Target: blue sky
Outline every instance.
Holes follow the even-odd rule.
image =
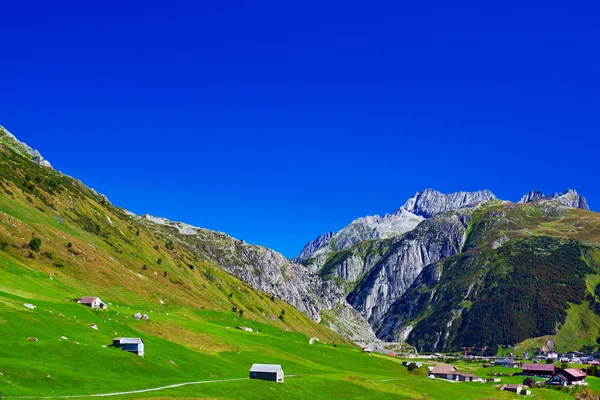
[[[510,2],[427,2],[271,2],[78,2],[3,1],[0,43],[0,124],[37,149],[59,169],[107,195],[115,204],[140,214],[149,213],[221,231],[253,243],[265,245],[292,256],[318,234],[343,227],[358,216],[391,212],[418,190],[431,187],[444,192],[488,188],[501,198],[515,200],[532,188],[552,192],[575,188],[586,196],[593,210],[599,210],[598,161],[600,102],[600,35],[596,17],[600,11],[594,3]]]

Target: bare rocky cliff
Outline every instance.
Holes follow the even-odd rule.
[[[377,263],[348,297],[348,301],[367,318],[372,325],[377,325],[391,306],[413,283],[424,267],[437,261],[456,254],[460,252],[465,240],[470,214],[468,210],[458,212],[452,212],[434,217],[423,222],[416,228],[394,243],[388,251]]]
[[[564,205],[571,208],[577,208],[587,210],[589,210],[589,206],[585,197],[578,194],[576,190],[569,189],[564,192],[560,193],[560,192],[555,193],[552,195],[547,195],[540,191],[532,191],[526,194],[520,199],[519,203],[528,203],[546,200],[557,200]]]

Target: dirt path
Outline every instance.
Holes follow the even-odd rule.
[[[1,399],[68,399],[75,398],[98,397],[108,397],[124,395],[137,394],[163,390],[185,386],[212,383],[229,382],[247,380],[250,378],[237,378],[235,379],[212,380],[193,382],[189,382],[154,388],[139,390],[118,392],[101,394],[78,395],[76,396],[72,395],[66,396],[50,396],[46,397],[34,396],[20,396],[15,397],[7,396],[2,396]]]

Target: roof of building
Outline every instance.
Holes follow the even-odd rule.
[[[253,364],[250,370],[250,372],[263,372],[276,373],[283,370],[281,366],[282,365],[266,364]]]
[[[522,369],[525,370],[529,370],[553,372],[555,371],[555,367],[554,364],[523,364]]]
[[[518,384],[507,384],[503,386],[503,389],[517,389],[523,386],[524,385]]]
[[[465,373],[458,373],[458,375],[465,377],[470,377],[479,379],[479,377],[471,373],[467,373],[469,372]]]
[[[97,297],[83,296],[79,301],[79,303],[92,303],[96,300],[101,300]]]
[[[562,371],[562,372],[567,374],[574,378],[580,378],[585,377],[588,375],[587,374],[578,369],[574,368],[567,368]]]
[[[138,344],[143,343],[143,340],[140,338],[114,338],[113,341],[119,341],[120,344]]]
[[[455,367],[450,365],[437,365],[429,372],[432,374],[448,374],[457,372]]]

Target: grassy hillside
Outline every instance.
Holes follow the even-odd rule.
[[[310,399],[445,399],[450,394],[460,399],[516,398],[490,385],[461,384],[458,392],[454,383],[425,379],[423,369],[410,374],[399,360],[377,355],[368,356],[341,337],[278,299],[250,287],[226,272],[205,253],[213,241],[190,246],[171,241],[164,230],[146,223],[116,207],[78,181],[33,163],[5,146],[0,151],[0,393],[2,397],[27,396],[84,395],[155,388],[179,383],[205,381],[209,383],[123,396],[127,398]],[[289,375],[284,384],[245,380],[251,363],[280,363]],[[143,358],[108,346],[115,336],[143,337],[147,355]],[[93,310],[75,302],[82,295],[97,295],[110,305],[108,310]],[[564,394],[539,390],[539,399],[569,398]],[[148,313],[150,321],[136,321],[131,315],[137,312]],[[239,325],[251,327],[253,332],[238,330]],[[34,311],[24,307],[25,302],[34,304]],[[310,337],[317,337],[321,340],[310,345]],[[589,281],[592,292],[596,282]]]

